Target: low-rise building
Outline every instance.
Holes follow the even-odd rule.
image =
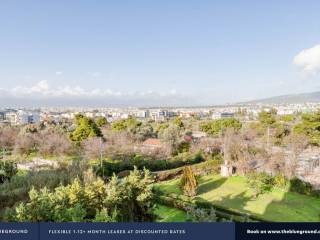
[[[4,121],[8,122],[11,125],[20,125],[34,123],[39,123],[40,121],[40,113],[38,112],[30,112],[22,110],[14,111],[16,110],[11,110],[7,112],[6,111]]]
[[[214,119],[223,119],[230,118],[234,118],[235,114],[231,112],[223,112],[221,113],[213,113],[212,118],[212,119],[216,120]]]

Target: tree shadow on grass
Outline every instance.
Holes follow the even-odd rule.
[[[230,194],[226,196],[221,197],[219,200],[220,201],[214,201],[215,204],[223,206],[229,206],[233,209],[239,209],[241,212],[246,213],[252,213],[245,209],[245,208],[248,202],[254,199],[253,198],[253,197],[246,196],[246,192],[245,191],[236,195],[232,195]]]
[[[279,222],[320,222],[320,201],[319,197],[297,193],[290,183],[289,189],[283,191],[281,198],[275,199],[268,204],[265,209],[263,216],[274,221]]]
[[[199,195],[202,194],[212,191],[214,189],[218,188],[222,185],[227,181],[227,178],[220,178],[214,181],[206,181],[201,183],[198,188],[198,193]]]
[[[253,217],[252,218],[252,213],[244,208],[246,207],[246,206],[248,202],[252,200],[252,197],[247,196],[246,192],[245,191],[235,195],[230,194],[225,196],[224,196],[219,199],[212,201],[208,201],[200,197],[196,197],[196,201],[201,203],[202,205],[207,207],[208,209],[209,203],[216,210],[216,214],[220,219],[224,219],[228,221],[242,222],[251,221],[260,221]]]

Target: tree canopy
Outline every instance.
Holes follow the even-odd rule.
[[[96,120],[96,124],[100,127],[104,126],[108,124],[108,122],[106,118],[101,116],[102,117],[97,118]]]
[[[100,129],[96,123],[90,118],[86,117],[82,115],[77,115],[76,118],[76,124],[77,126],[75,130],[70,134],[70,138],[71,140],[76,142],[80,142],[90,137],[102,137],[102,134]]]
[[[320,111],[317,111],[319,112],[308,114],[303,114],[302,117],[302,122],[294,126],[294,132],[297,133],[301,134],[306,135],[309,139],[310,144],[316,145],[320,145]]]
[[[115,131],[128,131],[134,133],[135,133],[138,128],[139,127],[143,124],[142,123],[134,118],[133,118],[129,117],[131,118],[119,120],[113,123],[112,126],[112,130]]]
[[[232,129],[237,130],[241,129],[242,125],[240,121],[234,118],[228,118],[226,119],[220,119],[207,122],[200,125],[201,130],[211,135],[216,136],[223,132],[224,131],[228,128],[234,128]]]
[[[259,113],[259,117],[258,118],[261,124],[265,127],[267,127],[273,125],[275,122],[276,124],[276,113],[273,111],[268,111],[270,112],[264,111],[263,111]]]

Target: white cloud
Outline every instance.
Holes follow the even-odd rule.
[[[300,67],[303,71],[304,72],[308,74],[314,74],[320,72],[320,44],[315,46],[314,47],[302,50],[301,52],[294,57],[293,62],[296,66]]]
[[[85,89],[79,86],[72,87],[68,85],[64,86],[52,87],[49,84],[47,80],[43,80],[32,86],[18,86],[13,88],[7,89],[2,88],[0,91],[2,96],[6,96],[18,98],[112,98],[110,97],[117,98],[132,99],[137,98],[142,99],[153,98],[157,98],[176,97],[174,96],[180,97],[176,90],[169,90],[166,92],[156,92],[152,91],[142,92],[128,92],[114,91],[110,89],[105,89],[105,90],[97,88],[93,89]]]

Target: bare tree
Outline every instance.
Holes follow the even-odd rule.
[[[120,131],[116,132],[109,130],[104,129],[103,134],[105,138],[104,149],[104,151],[105,155],[111,158],[115,158],[119,155],[127,155],[134,154],[135,152],[135,145],[136,143],[132,134],[125,131]]]
[[[207,138],[202,138],[197,141],[193,143],[192,143],[190,151],[194,153],[201,151],[207,154],[216,154],[221,152],[222,150],[222,143],[221,139],[206,137]]]
[[[15,142],[19,133],[19,129],[15,127],[13,127],[7,126],[9,127],[4,127],[0,128],[0,148],[10,148],[14,147]]]
[[[36,151],[38,146],[39,140],[37,139],[38,137],[39,136],[35,133],[27,133],[24,131],[20,131],[20,132],[15,142],[14,151],[15,153],[20,155],[27,154],[31,153],[32,151]]]
[[[41,132],[36,139],[38,142],[38,149],[39,153],[46,156],[50,155],[59,156],[71,154],[73,151],[73,145],[69,139],[66,134],[64,134],[52,131],[44,131],[46,132]]]
[[[280,174],[284,172],[285,170],[285,159],[286,159],[284,150],[282,148],[281,151],[272,152],[269,158],[267,158],[265,169],[265,171],[270,173],[273,175]]]
[[[82,143],[83,148],[86,159],[97,159],[100,157],[101,153],[102,150],[103,152],[103,149],[100,149],[103,147],[101,143],[101,138],[96,137],[94,138],[90,138],[86,140]]]
[[[285,142],[290,152],[290,155],[286,162],[285,171],[286,176],[290,179],[295,176],[298,163],[298,160],[299,156],[308,145],[308,138],[304,135],[303,134],[291,133],[285,140]]]

